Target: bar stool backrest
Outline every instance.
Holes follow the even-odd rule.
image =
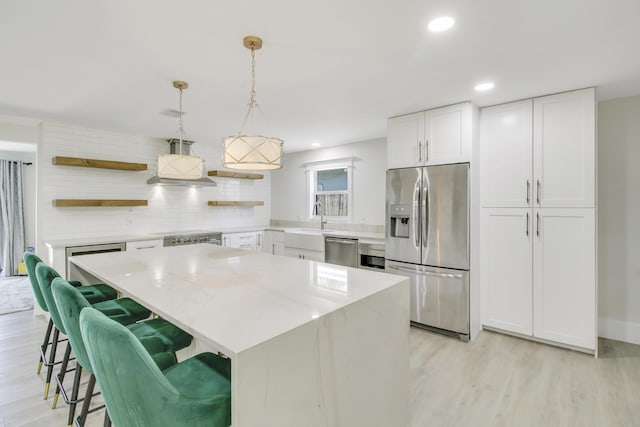
[[[51,287],[57,310],[64,327],[77,361],[86,371],[93,373],[91,366],[81,334],[80,329],[79,317],[82,310],[87,307],[92,307],[84,296],[64,279],[58,277],[53,279]]]
[[[43,262],[42,263],[37,264],[35,270],[36,276],[39,286],[52,320],[54,324],[59,331],[66,335],[66,331],[62,322],[54,299],[51,290],[51,284],[55,278],[60,277],[57,271]]]
[[[30,252],[24,252],[23,258],[31,285],[33,289],[34,295],[38,304],[43,311],[48,312],[48,308],[45,300],[42,294],[36,275],[36,265],[43,262],[38,256]]]

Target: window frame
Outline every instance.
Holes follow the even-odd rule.
[[[340,160],[333,160],[322,162],[317,162],[306,164],[307,182],[307,206],[306,210],[307,214],[307,219],[311,220],[320,219],[320,215],[315,215],[314,211],[315,205],[315,196],[318,192],[316,191],[317,187],[317,172],[321,171],[337,169],[347,169],[347,215],[343,216],[325,216],[325,220],[333,222],[350,222],[353,215],[353,159],[342,159]],[[328,191],[325,193],[337,193],[334,191]]]

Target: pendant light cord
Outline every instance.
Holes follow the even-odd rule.
[[[183,123],[183,114],[182,110],[183,100],[183,89],[179,87],[179,118],[178,122],[179,126],[178,132],[179,130],[179,153],[181,157],[183,154],[183,136],[184,132]]]
[[[249,108],[246,115],[240,130],[238,134],[241,135],[250,116],[251,118],[251,128],[252,134],[254,131],[254,109],[257,105],[256,97],[255,84],[255,67],[256,63],[255,58],[255,48],[252,43],[251,50],[251,55],[252,59],[251,66],[252,79],[251,83],[250,100],[248,104]]]

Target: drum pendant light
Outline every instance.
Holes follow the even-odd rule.
[[[166,178],[182,180],[199,180],[203,178],[205,170],[204,165],[204,159],[200,157],[194,156],[188,154],[188,149],[185,150],[187,154],[183,154],[183,143],[191,145],[193,141],[183,141],[184,133],[182,104],[183,90],[188,88],[188,83],[181,81],[174,81],[173,86],[179,90],[179,119],[178,123],[179,143],[179,154],[165,154],[158,156],[158,176],[161,178]]]
[[[282,168],[282,150],[283,140],[278,138],[243,134],[244,128],[249,118],[251,118],[252,132],[253,134],[254,110],[258,105],[256,101],[255,82],[255,51],[262,47],[262,40],[255,36],[246,36],[243,40],[243,45],[251,51],[252,61],[251,65],[252,77],[249,107],[241,128],[237,135],[223,138],[223,165],[227,168],[249,170],[274,170]]]

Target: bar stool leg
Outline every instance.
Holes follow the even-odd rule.
[[[62,384],[66,373],[71,351],[71,345],[68,341],[65,351],[64,358],[63,358],[60,370],[56,377],[56,389],[52,405],[52,409],[56,408],[57,403],[61,389]]]
[[[43,343],[41,346],[41,353],[39,356],[39,360],[37,370],[36,374],[37,372],[38,376],[41,372],[41,367],[42,369],[44,355],[45,355],[49,344],[49,340],[51,336],[51,332],[53,327],[53,322],[51,318],[50,317],[48,324],[46,332]]]
[[[88,415],[96,380],[94,375],[92,374],[88,383],[80,415],[79,414],[79,419],[78,426],[83,427],[85,424],[87,415]]]
[[[57,346],[58,341],[59,337],[59,329],[55,328],[53,335],[49,360],[49,364],[47,368],[47,373],[45,385],[44,396],[44,400],[48,399],[48,394],[54,365]]]
[[[70,402],[69,411],[68,421],[67,426],[72,427],[73,425],[73,421],[75,413],[77,402],[79,390],[82,371],[82,367],[78,364],[77,364],[75,373],[74,380]]]

